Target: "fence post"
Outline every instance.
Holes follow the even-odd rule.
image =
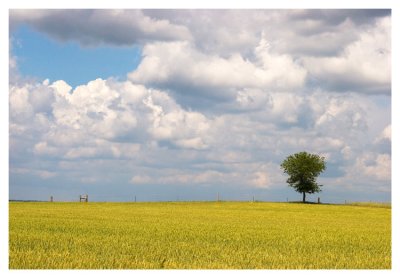
[[[88,202],[88,195],[87,194],[85,195],[79,195],[79,200],[81,203],[83,199],[84,202]]]

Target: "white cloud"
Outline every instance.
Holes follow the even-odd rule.
[[[194,46],[187,42],[154,43],[146,45],[143,50],[143,60],[136,70],[129,74],[129,78],[134,82],[163,86],[181,87],[182,90],[196,87],[205,89],[204,95],[208,93],[206,88],[221,88],[225,89],[236,88],[253,88],[286,89],[293,89],[303,86],[307,72],[288,55],[279,55],[270,53],[265,40],[262,40],[255,50],[256,59],[253,61],[243,58],[240,54],[234,54],[226,58],[221,57],[214,55],[208,55],[201,52],[194,48]]]
[[[289,55],[279,54],[275,54],[270,51],[270,45],[263,34],[260,42],[255,49],[255,54],[258,59],[257,64],[262,68],[256,71],[256,76],[263,82],[260,82],[259,86],[263,87],[267,86],[271,88],[284,90],[297,88],[303,85],[306,77],[307,72],[302,66],[295,62],[293,58]]]
[[[391,181],[391,159],[390,155],[386,154],[365,153],[356,160],[356,164],[355,166],[358,173],[362,173],[368,176],[368,177],[376,179],[380,181]]]
[[[278,94],[274,94],[271,98],[271,110],[269,111],[271,115],[275,121],[290,124],[297,124],[301,115],[306,99],[302,96],[296,94],[288,93],[282,93]]]
[[[155,139],[162,140],[170,140],[180,147],[186,147],[198,149],[202,149],[207,147],[206,143],[203,141],[202,136],[205,135],[209,126],[208,122],[205,116],[197,112],[189,112],[182,109],[176,105],[171,109],[166,110],[160,105],[154,104],[152,95],[142,101],[149,109],[152,113],[149,117],[151,125],[149,128],[149,132],[153,135]]]
[[[62,80],[49,84],[45,82],[41,84],[27,84],[20,86],[12,86],[10,90],[11,123],[10,128],[12,135],[23,137],[31,133],[36,133],[40,136],[32,142],[32,150],[35,155],[64,157],[68,159],[90,158],[102,156],[118,158],[134,156],[140,148],[140,144],[153,141],[168,142],[178,148],[199,149],[207,148],[206,137],[209,126],[209,120],[202,114],[198,112],[187,111],[179,106],[167,93],[155,90],[149,90],[142,86],[133,84],[129,82],[117,82],[98,79],[73,89]],[[47,114],[42,113],[46,110]]]
[[[207,147],[207,146],[200,137],[196,137],[194,138],[177,140],[176,143],[176,145],[184,148],[189,148],[201,150],[202,149],[206,149]]]
[[[348,10],[266,10],[258,9],[238,10],[232,9],[230,10],[144,10],[145,14],[155,18],[166,19],[175,24],[187,26],[191,32],[196,47],[202,51],[214,55],[221,55],[226,57],[234,53],[243,53],[246,57],[251,55],[253,48],[259,42],[260,34],[264,32],[272,47],[274,52],[288,54],[294,56],[308,55],[313,56],[330,56],[335,55],[342,50],[345,46],[354,41],[357,34],[366,29],[377,18],[390,15],[390,10],[358,10],[354,9]]]
[[[41,178],[42,179],[47,179],[52,178],[57,176],[57,173],[45,170],[36,169],[28,168],[20,168],[16,167],[11,169],[10,168],[11,173],[24,174],[33,175]]]
[[[251,182],[257,187],[265,188],[269,188],[268,187],[270,184],[269,178],[267,173],[263,172],[256,172],[255,174],[254,172],[254,177]]]
[[[229,186],[236,185],[261,188],[266,188],[270,187],[270,178],[266,173],[258,171],[259,172],[246,172],[255,166],[251,165],[242,164],[243,171],[237,172],[238,169],[231,169],[231,172],[221,172],[213,170],[206,170],[199,172],[195,172],[175,170],[160,171],[158,176],[142,175],[136,175],[131,178],[130,183],[141,185],[151,184],[168,185],[179,185],[186,186],[195,185],[210,186],[221,185]]]
[[[85,132],[89,132],[93,135],[112,140],[116,138],[126,137],[136,129],[138,122],[136,111],[132,111],[129,105],[120,101],[124,94],[117,91],[104,80],[98,79],[88,83],[87,85],[78,86],[71,94],[66,93],[70,87],[60,83],[54,83],[50,86],[56,86],[59,99],[54,106],[53,111],[57,124],[66,127],[76,130]]]
[[[109,182],[110,186],[146,185],[140,188],[179,186],[232,187],[248,190],[275,190],[282,187],[286,179],[278,165],[287,155],[304,150],[326,156],[328,163],[326,180],[328,185],[357,185],[359,190],[366,188],[372,192],[378,188],[390,191],[391,158],[390,149],[391,140],[390,101],[387,89],[390,84],[390,16],[375,21],[376,16],[369,17],[367,11],[357,16],[351,12],[322,11],[173,11],[122,12],[118,11],[79,11],[68,13],[43,11],[12,11],[12,23],[25,22],[61,40],[77,40],[84,45],[142,43],[143,59],[136,70],[129,74],[129,81],[95,79],[74,89],[64,81],[36,83],[23,79],[10,83],[10,173],[19,177],[31,174],[42,179],[57,178],[80,185],[88,183],[94,188]],[[9,68],[16,68],[17,57],[11,57]],[[67,22],[85,14],[89,18]],[[52,28],[56,15],[60,17],[59,23]],[[67,32],[59,32],[63,25]],[[181,15],[174,19],[173,13]]]
[[[352,152],[351,147],[347,146],[346,146],[341,150],[341,154],[342,154],[344,159],[347,160],[351,158],[352,156]]]
[[[386,126],[378,138],[378,142],[380,140],[387,140],[391,141],[392,134],[391,131],[391,125],[387,125],[389,126]]]
[[[147,184],[152,182],[152,178],[148,176],[137,175],[133,177],[132,178],[130,181],[132,184]]]
[[[57,176],[57,174],[53,172],[49,172],[49,171],[44,170],[42,171],[37,171],[36,174],[40,177],[44,179],[52,178],[53,177]]]
[[[228,176],[228,174],[225,174],[212,170],[202,172],[198,173],[179,173],[162,177],[159,178],[159,182],[163,184],[180,184],[184,185],[193,184],[214,185],[223,182]]]
[[[86,158],[95,157],[99,156],[99,155],[98,151],[102,151],[96,148],[92,147],[77,147],[79,148],[74,148],[70,150],[66,153],[65,158],[69,159],[82,158]]]
[[[364,93],[379,93],[390,94],[391,74],[391,17],[386,17],[377,21],[375,27],[364,31],[359,35],[359,39],[346,47],[339,57],[305,57],[303,60],[305,66],[312,76],[318,79],[322,87],[324,83],[333,88],[339,90],[356,91]]]
[[[33,151],[35,154],[42,155],[48,155],[53,156],[57,154],[58,153],[58,149],[57,148],[53,146],[49,146],[47,142],[40,142],[36,144],[35,145]]]
[[[69,95],[72,89],[72,87],[66,83],[66,82],[62,80],[59,80],[54,82],[49,86],[54,89],[55,89],[55,91],[63,97],[65,98],[69,98]]]
[[[390,123],[377,121],[374,125],[381,128],[368,129],[366,122],[373,120],[369,113],[377,110],[378,105],[360,96],[326,93],[320,90],[310,94],[264,92],[258,89],[242,91],[241,99],[235,102],[238,107],[253,102],[258,104],[244,113],[230,113],[222,109],[218,115],[207,115],[182,108],[168,93],[127,82],[97,79],[73,90],[64,81],[58,81],[51,84],[25,85],[10,88],[10,106],[13,110],[10,124],[13,164],[30,159],[52,158],[63,162],[51,169],[32,166],[33,174],[42,178],[57,177],[52,173],[68,172],[72,179],[85,183],[92,183],[90,179],[98,171],[107,171],[104,159],[121,167],[117,170],[127,177],[125,181],[135,185],[170,185],[237,186],[251,188],[275,189],[286,181],[278,167],[285,155],[304,150],[324,155],[330,163],[337,164],[340,171],[332,173],[344,181],[353,180],[390,183],[390,154],[378,152],[371,138],[390,138]],[[46,108],[51,113],[43,113],[30,95],[41,89],[54,95]],[[72,167],[66,161],[75,162],[78,167]],[[88,169],[84,175],[79,174],[82,169]],[[305,120],[309,125],[302,125]],[[121,164],[117,161],[128,161]]]
[[[15,119],[15,120],[20,119],[24,120],[29,118],[32,116],[33,112],[33,108],[31,104],[29,102],[29,88],[25,87],[10,86],[10,98],[9,96],[10,104],[10,118]]]

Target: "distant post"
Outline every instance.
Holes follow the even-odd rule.
[[[88,202],[88,196],[86,193],[85,195],[81,195],[79,196],[80,198],[80,202],[84,201],[82,202]]]
[[[53,196],[50,196],[50,202],[53,202]]]
[[[318,204],[320,204],[320,197],[318,197]]]

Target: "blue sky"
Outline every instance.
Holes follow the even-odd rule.
[[[26,26],[21,25],[11,34],[14,41],[13,53],[18,59],[18,67],[21,74],[39,79],[48,79],[52,82],[59,80],[64,80],[69,84],[74,87],[85,84],[92,80],[99,78],[106,79],[112,77],[121,80],[125,80],[127,72],[136,68],[141,58],[140,48],[138,46],[122,47],[99,46],[97,47],[81,47],[78,42],[70,42],[62,43],[55,40]]]
[[[309,201],[321,197],[325,202],[364,201],[391,201],[391,14],[388,10],[78,10],[10,10],[10,49],[9,198],[47,200],[51,194],[55,200],[74,200],[81,194],[88,194],[93,201],[132,201],[135,196],[141,201],[175,200],[215,200],[218,194],[224,199],[245,200],[257,199],[275,201],[300,200],[301,196],[289,187],[279,165],[286,156],[302,150],[326,156],[327,169],[318,180],[324,185],[321,193],[308,196]]]

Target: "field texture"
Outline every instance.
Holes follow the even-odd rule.
[[[154,269],[170,268],[191,269],[391,269],[391,207],[323,205],[284,203],[206,202],[156,203],[16,203],[10,202],[9,207],[9,268],[14,269]]]

